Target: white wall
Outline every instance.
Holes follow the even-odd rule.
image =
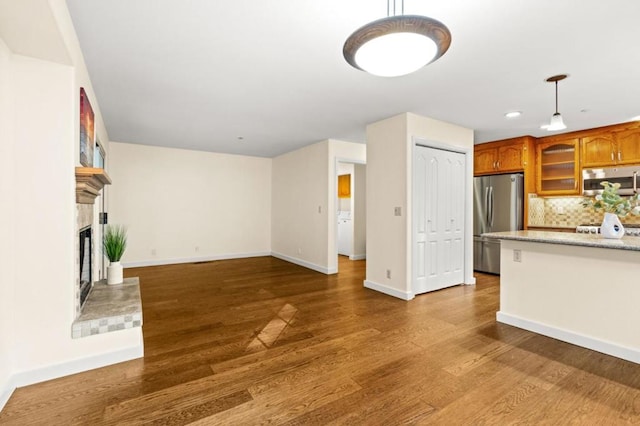
[[[367,164],[366,187],[367,209],[366,226],[368,230],[366,245],[367,260],[366,269],[366,282],[375,285],[398,292],[397,296],[408,293],[410,283],[406,271],[407,258],[406,231],[408,224],[406,215],[408,154],[409,146],[406,113],[368,125],[366,130],[367,138]],[[401,207],[403,215],[394,216],[394,207]],[[386,270],[391,270],[391,278],[387,278]]]
[[[272,183],[272,255],[279,257],[324,273],[330,273],[328,266],[328,217],[335,218],[335,210],[329,207],[329,141],[323,141],[273,158]]]
[[[109,149],[109,172],[113,182],[110,189],[109,223],[125,225],[128,229],[128,247],[123,257],[125,266],[183,262],[197,260],[260,255],[270,255],[271,246],[271,159],[111,142]]]
[[[2,34],[10,33],[12,42],[21,47],[32,46],[39,40],[46,45],[51,44],[41,38],[53,36],[49,30],[45,35],[24,30],[34,25],[20,25],[20,21],[29,22],[42,16],[45,22],[55,21],[57,28],[56,33],[72,58],[73,64],[60,63],[8,53],[13,48],[10,44],[0,47],[0,70],[2,74],[0,112],[2,154],[0,159],[3,223],[7,214],[12,231],[2,236],[15,237],[9,251],[3,246],[3,262],[14,266],[2,274],[2,305],[12,306],[0,314],[3,324],[0,328],[0,344],[7,345],[0,358],[0,407],[14,387],[42,381],[118,361],[142,350],[141,329],[133,329],[79,339],[71,339],[71,326],[75,316],[75,260],[76,222],[74,168],[78,161],[79,85],[85,85],[89,94],[93,95],[64,0],[38,1],[29,0],[29,7],[17,6],[17,1],[0,3],[0,14],[9,13],[12,17],[11,26],[2,28]],[[97,101],[91,99],[100,132],[101,121]]]
[[[282,155],[273,159],[272,188],[272,255],[330,275],[337,272],[337,222],[336,213],[338,208],[337,187],[337,163],[341,160],[364,162],[366,158],[366,145],[329,139]]]
[[[14,186],[14,161],[12,133],[13,126],[12,115],[12,93],[10,89],[12,84],[11,54],[4,42],[0,37],[0,201],[0,233],[1,237],[0,242],[0,409],[8,397],[12,389],[10,382],[14,361],[12,348],[14,344],[15,310],[14,298],[15,284],[15,274],[13,249],[15,234],[13,223],[15,217]]]
[[[354,231],[353,244],[353,248],[352,252],[355,259],[363,259],[366,254],[366,165],[356,164],[354,168],[354,174],[353,191],[354,195],[353,200],[354,208],[352,212],[352,216]]]
[[[411,229],[412,193],[412,162],[414,138],[419,138],[440,144],[454,146],[464,150],[473,150],[473,130],[409,113],[405,113],[367,126],[367,230],[367,271],[366,286],[400,298],[409,299],[413,298],[411,277],[412,273],[411,251],[412,239]],[[465,254],[465,282],[472,283],[472,250]],[[466,233],[467,246],[471,246],[472,236],[472,229],[468,221]],[[471,191],[467,195],[469,210],[472,206]],[[395,207],[401,207],[401,216],[394,216]],[[472,180],[472,173],[468,178],[470,189]],[[391,271],[391,278],[387,278],[387,270]]]

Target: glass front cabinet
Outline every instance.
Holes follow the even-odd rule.
[[[537,170],[537,193],[541,195],[577,195],[581,194],[580,187],[579,148],[579,139],[575,138],[552,141],[538,144],[536,148]]]

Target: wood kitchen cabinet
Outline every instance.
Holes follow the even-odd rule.
[[[615,164],[615,154],[617,151],[612,132],[605,133],[581,138],[581,151],[582,167],[605,166]]]
[[[524,175],[524,188],[525,194],[534,193],[536,185],[535,180],[534,154],[535,152],[535,138],[527,136],[508,139],[480,144],[474,146],[474,176],[478,176],[507,173],[517,173],[522,172]],[[525,195],[524,204],[524,227],[527,228],[528,224],[528,216],[529,198]]]
[[[338,198],[350,198],[351,194],[350,190],[351,188],[351,183],[350,181],[351,175],[348,174],[344,175],[338,175]]]
[[[489,174],[506,173],[524,171],[527,164],[529,145],[529,138],[523,137],[499,141],[476,145],[474,148],[474,175],[476,176]]]
[[[582,165],[584,168],[595,167],[609,167],[617,165],[634,164],[640,164],[640,129],[635,128],[621,131],[612,131],[586,136],[581,138],[581,153]]]
[[[615,140],[618,152],[616,158],[617,160],[617,164],[640,164],[640,129],[636,128],[618,132],[614,132],[614,140]]]
[[[478,175],[495,173],[495,167],[497,160],[497,148],[481,149],[476,147],[474,150],[474,175]]]
[[[580,174],[579,138],[568,138],[539,143],[536,146],[537,180],[536,190],[539,195],[577,195],[581,192],[580,187]]]

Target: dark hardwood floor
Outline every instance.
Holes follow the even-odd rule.
[[[125,275],[140,277],[144,317],[145,358],[17,389],[0,415],[2,425],[94,425],[163,424],[167,425],[340,424],[386,425],[405,424],[640,424],[640,366],[495,322],[499,301],[499,278],[478,273],[476,286],[459,286],[424,295],[406,302],[363,288],[365,262],[340,259],[340,274],[331,277],[269,257],[247,259],[131,269]]]

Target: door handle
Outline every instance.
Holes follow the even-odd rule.
[[[614,156],[614,152],[612,150],[611,155],[611,161],[614,161],[615,160]]]
[[[633,188],[634,194],[636,194],[638,193],[637,186],[637,171],[634,171],[633,174]]]

